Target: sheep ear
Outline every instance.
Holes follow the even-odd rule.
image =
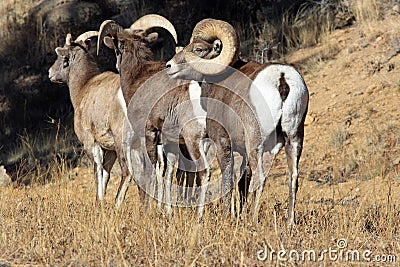
[[[69,54],[69,50],[64,48],[58,47],[55,50],[56,54],[59,56],[63,57],[67,57]]]
[[[86,47],[87,50],[89,50],[91,46],[91,41],[92,40],[88,39],[84,41],[84,43]]]
[[[214,41],[213,44],[213,52],[219,54],[220,54],[220,53],[222,49],[222,44],[221,40],[218,39]]]
[[[103,40],[104,44],[109,48],[114,50],[115,48],[114,40],[111,38],[113,37],[105,36]]]
[[[184,48],[183,46],[177,46],[175,49],[176,54],[182,51]]]
[[[150,44],[154,42],[158,39],[158,33],[156,32],[152,33],[151,33],[145,37],[145,40]]]

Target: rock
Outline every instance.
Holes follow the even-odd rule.
[[[358,92],[356,92],[352,95],[355,96],[359,96],[364,94],[364,92],[360,91]]]
[[[384,39],[384,37],[382,36],[378,36],[375,41],[375,43],[379,43],[383,41]]]
[[[87,27],[96,26],[93,21],[99,19],[102,12],[100,6],[96,3],[90,3],[77,0],[49,0],[47,1],[40,1],[30,12],[30,18],[28,19],[35,21],[48,30],[57,31],[58,34],[63,33],[59,31],[64,27],[73,32],[77,30],[81,31],[83,26]]]
[[[335,17],[334,20],[334,28],[337,29],[341,29],[348,26],[352,25],[355,21],[355,16],[348,12],[338,12]]]
[[[373,94],[374,92],[378,92],[382,90],[383,90],[383,86],[381,85],[371,84],[373,85],[371,85],[366,89],[366,93],[369,95]]]
[[[307,115],[304,124],[305,122],[305,126],[307,126],[314,122],[315,120],[315,118],[311,115]]]
[[[0,166],[0,187],[6,187],[10,185],[11,183],[11,177],[7,174],[5,169],[4,166]]]
[[[357,205],[358,203],[358,201],[356,199],[360,196],[358,195],[349,195],[351,196],[347,196],[340,201],[339,200],[339,205],[341,205],[345,206],[353,204],[353,205]]]
[[[400,13],[400,5],[398,4],[396,5],[391,9],[397,13]]]
[[[0,267],[12,267],[12,264],[8,262],[1,260],[0,261]]]

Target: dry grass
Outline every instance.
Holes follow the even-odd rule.
[[[263,264],[257,258],[257,252],[266,246],[270,249],[303,251],[312,249],[318,252],[328,248],[337,249],[336,243],[338,239],[345,239],[349,245],[346,249],[365,251],[370,249],[374,255],[398,255],[400,251],[397,245],[400,216],[396,200],[389,182],[376,179],[372,188],[362,188],[360,184],[353,187],[335,186],[317,186],[304,182],[299,194],[299,203],[297,207],[297,226],[289,229],[284,222],[286,196],[276,181],[268,185],[268,194],[264,194],[259,223],[254,223],[247,218],[231,221],[222,217],[218,204],[212,204],[207,207],[203,221],[197,224],[193,211],[189,209],[177,209],[172,217],[155,213],[150,209],[148,214],[143,211],[135,194],[136,190],[131,190],[126,204],[118,211],[113,210],[110,193],[104,206],[94,202],[91,174],[70,179],[65,178],[45,186],[33,186],[29,188],[0,189],[0,220],[2,228],[0,239],[0,259],[17,264],[70,266],[160,266],[175,265],[179,266],[242,265],[253,266]],[[322,264],[341,266],[348,263],[326,259]],[[319,262],[305,261],[306,266],[318,266]],[[265,263],[277,264],[276,254],[274,260]]]
[[[268,180],[257,223],[252,221],[249,213],[245,213],[238,219],[223,218],[220,203],[212,203],[207,206],[204,218],[199,224],[196,220],[195,209],[175,207],[173,216],[155,212],[155,204],[146,211],[140,204],[135,186],[130,189],[126,202],[120,210],[115,210],[112,205],[118,184],[117,174],[114,173],[104,204],[95,203],[95,189],[91,170],[84,168],[69,169],[61,168],[62,172],[54,173],[56,179],[44,185],[34,182],[28,187],[0,188],[0,224],[2,228],[0,238],[0,260],[15,264],[71,266],[248,266],[287,264],[291,265],[296,263],[306,266],[357,266],[361,264],[372,264],[362,260],[346,260],[345,256],[348,251],[371,252],[371,257],[386,256],[393,262],[393,257],[400,255],[399,242],[400,217],[398,196],[400,192],[399,181],[400,167],[390,164],[399,151],[399,135],[400,125],[391,122],[376,135],[376,126],[372,126],[357,140],[343,128],[332,134],[332,139],[339,138],[339,145],[327,145],[325,166],[330,165],[331,181],[323,181],[328,175],[321,173],[317,179],[308,179],[306,174],[315,168],[312,156],[313,148],[306,145],[301,167],[301,183],[299,192],[295,227],[287,227],[286,220],[288,189],[285,181],[287,177],[284,155],[280,154]],[[277,250],[302,252],[312,250],[318,254],[316,260],[281,262],[277,260],[277,254],[263,262],[256,257],[265,247],[270,251]],[[342,251],[343,258],[339,259],[325,257],[324,261],[318,262],[321,251],[328,249]],[[347,247],[338,250],[337,243],[341,238],[347,242]]]
[[[341,127],[337,129],[334,132],[330,141],[330,145],[336,148],[337,149],[341,149],[343,146],[346,140],[350,139],[350,135],[347,129],[343,127]]]
[[[11,35],[16,26],[16,25],[20,25],[24,23],[24,18],[27,14],[25,12],[31,8],[34,4],[38,2],[37,0],[30,0],[26,1],[16,0],[5,0],[0,3],[0,13],[1,17],[0,24],[0,32],[1,36],[6,37]]]
[[[309,47],[314,45],[321,41],[321,38],[332,30],[331,19],[329,19],[329,15],[333,16],[334,15],[329,13],[328,6],[323,5],[311,7],[306,3],[300,7],[295,16],[291,18],[290,13],[286,12],[282,17],[281,26],[282,31],[281,36],[281,42],[286,43],[287,48],[300,48]]]
[[[309,47],[313,46],[322,40],[333,28],[333,21],[335,9],[339,8],[340,1],[332,0],[325,3],[311,2],[306,2],[299,7],[293,6],[286,8],[284,12],[278,8],[276,9],[270,8],[274,11],[269,11],[269,17],[267,17],[257,25],[245,25],[239,29],[239,33],[241,41],[241,49],[244,55],[249,55],[254,60],[261,60],[261,51],[272,48],[274,60],[278,59],[281,55],[286,53],[291,50]]]
[[[7,148],[11,151],[7,154],[0,154],[0,162],[7,166],[16,166],[15,170],[8,169],[9,172],[15,172],[13,179],[16,185],[28,185],[32,183],[42,185],[48,182],[60,180],[60,178],[67,169],[82,163],[79,159],[83,155],[80,151],[79,144],[72,129],[61,125],[58,121],[50,120],[46,128],[39,132],[33,133],[26,132],[22,135],[17,136],[14,146]]]
[[[14,49],[18,51],[25,42],[22,36],[26,37],[28,34],[22,34],[21,28],[23,28],[24,21],[23,19],[26,8],[33,1],[27,1],[28,3],[24,4],[23,1],[2,1],[0,4],[0,36],[2,39],[2,43],[0,46],[0,61],[2,66],[0,68],[3,76],[0,82],[0,86],[3,87],[8,82],[16,78],[17,73],[9,66],[19,65],[18,61],[22,59],[26,61],[26,53],[21,53],[20,55],[14,54]]]
[[[358,0],[356,1],[352,1],[351,4],[351,8],[357,20],[361,22],[365,22],[374,21],[378,19],[379,17],[379,9],[378,4],[376,0]]]

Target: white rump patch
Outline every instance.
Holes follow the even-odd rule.
[[[282,130],[289,135],[295,135],[304,115],[305,110],[306,111],[309,95],[308,90],[304,81],[302,77],[293,67],[289,66],[281,66],[285,74],[285,79],[290,88],[289,94],[287,98],[283,104],[282,110],[283,112],[281,122]]]
[[[259,121],[262,133],[262,136],[264,140],[268,137],[274,132],[277,125],[278,124],[282,114],[282,101],[278,90],[279,86],[279,81],[280,75],[282,71],[274,67],[276,65],[271,65],[260,72],[256,77],[254,81],[251,86],[249,96],[250,96],[250,100],[254,107]]]
[[[260,122],[263,133],[265,138],[272,133],[281,118],[282,130],[291,136],[295,134],[307,107],[308,97],[308,90],[302,77],[292,66],[286,65],[273,64],[267,67],[258,74],[254,81],[250,90],[250,99],[254,106]],[[286,99],[283,103],[279,92],[279,80],[281,76],[283,72],[286,83],[289,85],[290,90]]]

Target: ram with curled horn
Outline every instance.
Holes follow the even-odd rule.
[[[161,173],[156,173],[158,188],[157,196],[150,190],[150,195],[157,197],[159,201],[165,201],[168,214],[172,212],[171,183],[175,163],[179,157],[179,148],[184,148],[184,155],[190,160],[200,160],[204,167],[194,166],[189,162],[192,167],[186,167],[193,180],[195,172],[202,182],[201,203],[204,203],[206,186],[209,176],[204,153],[200,144],[203,137],[205,125],[196,119],[195,108],[190,105],[184,110],[179,108],[182,104],[190,102],[190,84],[184,81],[170,79],[165,72],[165,62],[154,61],[151,57],[149,45],[157,39],[157,33],[150,31],[156,27],[163,28],[170,32],[175,42],[177,42],[175,29],[169,21],[160,15],[152,14],[141,17],[129,29],[125,29],[115,22],[110,20],[103,22],[99,31],[98,52],[103,42],[107,47],[114,49],[117,59],[117,68],[120,72],[121,86],[127,106],[127,113],[130,125],[124,129],[127,138],[128,150],[127,156],[131,165],[130,170],[139,180],[146,166],[144,157],[148,156],[152,166],[156,169],[159,145],[161,144],[167,156],[167,172],[165,184],[165,198],[163,194],[163,181]],[[200,218],[203,212],[201,204],[198,213]],[[149,178],[153,181],[154,173]]]
[[[125,196],[126,190],[121,190],[122,186],[130,175],[125,155],[122,134],[123,123],[126,117],[124,111],[126,109],[125,104],[120,87],[120,78],[118,74],[111,72],[101,72],[95,60],[89,52],[90,48],[90,39],[94,37],[98,37],[98,31],[89,31],[72,40],[71,34],[67,35],[65,46],[55,48],[57,56],[56,60],[49,70],[49,77],[52,82],[59,83],[64,83],[68,85],[72,104],[74,109],[74,129],[78,138],[83,144],[86,151],[94,162],[94,174],[96,183],[97,199],[102,200],[106,192],[106,188],[109,180],[112,168],[117,158],[122,171],[121,177],[121,181],[115,201],[116,207],[120,206]],[[144,195],[140,189],[142,200]]]
[[[242,200],[246,200],[248,192],[255,191],[254,218],[257,218],[259,202],[264,187],[266,174],[272,164],[273,157],[285,146],[289,175],[289,197],[288,220],[289,224],[293,224],[295,218],[294,214],[298,181],[298,165],[302,151],[304,135],[304,122],[308,107],[309,93],[306,85],[302,77],[293,67],[283,64],[275,64],[267,63],[262,65],[253,61],[245,62],[239,58],[239,41],[235,30],[228,22],[212,19],[205,19],[198,23],[193,30],[190,44],[177,54],[166,64],[167,72],[171,78],[200,81],[202,88],[202,97],[205,97],[207,115],[206,128],[209,138],[215,142],[219,164],[222,171],[222,180],[226,187],[231,188],[236,181],[233,170],[233,151],[239,152],[243,158],[241,169],[242,179],[238,180],[240,187],[244,186]],[[237,115],[237,120],[232,120],[232,111]],[[215,117],[221,122],[225,122],[226,126],[216,122]],[[252,176],[250,182],[244,178]],[[225,200],[229,203],[229,193]]]

